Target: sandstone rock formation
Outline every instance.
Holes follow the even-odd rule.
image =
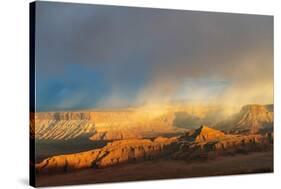
[[[253,134],[251,135],[241,135],[225,134],[221,131],[210,128],[206,126],[201,126],[201,127],[182,136],[168,138],[164,137],[158,137],[154,139],[137,139],[119,140],[109,143],[102,148],[79,153],[55,156],[44,160],[36,165],[36,169],[38,173],[43,173],[62,172],[75,170],[79,170],[85,168],[104,168],[124,163],[163,158],[187,160],[199,160],[213,158],[226,155],[234,155],[240,153],[249,153],[255,151],[264,151],[272,148],[272,141],[268,135]]]
[[[182,115],[189,114],[193,120],[193,117],[202,118],[201,122],[211,115],[215,109],[195,109],[183,107],[161,111],[152,112],[144,110],[71,112],[44,112],[32,114],[32,118],[30,126],[31,137],[35,135],[36,140],[65,140],[76,139],[82,137],[92,140],[88,142],[105,141],[104,146],[94,147],[87,148],[92,150],[83,152],[75,151],[80,153],[60,155],[48,158],[35,165],[38,173],[53,173],[84,169],[85,168],[103,168],[129,162],[163,158],[187,160],[204,160],[227,155],[234,155],[240,153],[248,153],[256,151],[264,151],[272,149],[273,139],[273,105],[248,105],[243,107],[239,113],[235,114],[224,121],[211,128],[205,125],[195,129],[183,129],[190,128],[190,120],[180,119],[178,123],[185,127],[179,128],[174,125],[177,114],[180,111]]]
[[[78,170],[84,168],[89,168],[94,167],[99,168],[103,168],[126,162],[142,160],[151,159],[162,155],[169,152],[169,150],[165,148],[169,145],[173,143],[178,139],[174,137],[170,138],[159,137],[153,140],[145,139],[120,140],[108,144],[104,147],[100,149],[94,150],[73,154],[56,156],[46,159],[40,163],[36,165],[37,172],[42,173],[48,173],[65,171]]]
[[[128,109],[112,111],[92,111],[70,112],[39,112],[35,113],[35,120],[32,121],[36,139],[41,140],[68,140],[86,136],[95,141],[104,140],[112,141],[117,140],[137,138],[152,138],[160,135],[165,136],[176,135],[183,132],[187,129],[195,128],[202,123],[209,123],[216,119],[221,118],[222,112],[224,112],[223,108],[219,106],[207,106],[199,105],[193,106],[171,106],[163,108],[144,108]]]
[[[195,130],[195,132],[189,137],[192,139],[194,139],[194,142],[202,142],[214,140],[219,140],[225,137],[225,134],[222,132],[218,130],[210,128],[206,126],[202,125],[199,129]]]
[[[273,128],[273,110],[272,105],[265,105],[267,106],[259,105],[247,105],[243,107],[242,107],[241,111],[238,113],[221,122],[217,125],[215,127],[221,130],[223,130],[230,133],[237,134],[254,134],[261,133],[272,132]]]
[[[36,139],[53,140],[63,140],[74,139],[74,138],[87,136],[88,137],[92,135],[96,132],[95,125],[95,123],[89,120],[85,119],[38,119],[38,117],[35,121],[35,135]]]
[[[191,132],[184,136],[179,138],[178,145],[179,143],[179,150],[173,155],[177,159],[185,159],[187,160],[207,158],[210,156],[216,157],[222,155],[233,155],[239,153],[247,153],[255,151],[263,151],[272,148],[272,140],[271,136],[258,134],[242,135],[225,134],[218,130],[206,127],[207,126],[201,126],[201,127]]]
[[[116,140],[138,138],[149,138],[167,134],[175,134],[183,132],[183,129],[173,127],[174,114],[171,112],[167,112],[157,115],[152,114],[146,111],[102,111],[100,112],[56,112],[52,113],[48,112],[44,112],[36,113],[35,122],[35,133],[36,139],[51,140],[66,140],[73,139],[78,137],[87,136],[92,140],[110,140],[108,141]]]

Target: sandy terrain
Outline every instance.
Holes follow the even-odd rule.
[[[64,174],[44,175],[37,176],[36,181],[38,186],[47,186],[81,184],[94,183],[111,182],[130,181],[147,180],[158,179],[181,178],[205,176],[224,175],[240,174],[255,173],[266,173],[273,172],[273,152],[261,152],[259,153],[254,153],[246,155],[240,155],[224,157],[209,161],[189,163],[184,161],[166,160],[149,161],[130,164],[125,164],[103,169],[88,169]]]

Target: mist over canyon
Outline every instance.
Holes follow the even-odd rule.
[[[47,178],[54,174],[70,174],[74,171],[81,171],[91,169],[96,170],[112,168],[134,164],[138,165],[150,161],[177,163],[183,161],[191,165],[201,162],[211,162],[221,158],[229,158],[233,156],[250,156],[261,153],[270,154],[273,148],[273,105],[262,105],[254,104],[243,106],[239,109],[212,105],[172,106],[161,108],[137,108],[101,111],[57,112],[43,112],[35,113],[34,120],[35,143],[37,152],[36,157],[36,171],[40,178]],[[255,164],[252,171],[264,169]],[[268,170],[273,169],[268,166]],[[225,170],[225,174],[229,173]]]

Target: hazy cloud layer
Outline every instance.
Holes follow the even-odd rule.
[[[55,110],[137,105],[135,104],[160,103],[181,100],[218,101],[222,103],[273,103],[273,17],[266,16],[216,13],[170,10],[86,5],[43,2],[38,2],[37,7],[36,31],[37,47],[36,55],[37,71],[37,104],[38,110]]]

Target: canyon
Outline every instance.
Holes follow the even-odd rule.
[[[181,107],[161,109],[145,110],[140,109],[113,111],[68,112],[39,112],[35,114],[34,118],[31,122],[31,129],[35,134],[37,140],[69,140],[86,137],[94,141],[98,141],[102,140],[107,141],[126,139],[143,138],[150,138],[160,136],[175,136],[183,133],[188,130],[198,128],[198,126],[205,124],[228,133],[247,133],[251,134],[272,132],[273,124],[273,109],[272,105],[246,105],[237,113],[227,116],[222,114],[227,110],[220,107],[213,106]]]
[[[36,125],[36,129],[33,129],[38,140],[70,140],[86,136],[90,137],[91,140],[115,140],[133,138],[149,138],[162,135],[175,135],[179,133],[183,133],[186,129],[194,129],[203,124],[213,125],[223,118],[229,115],[229,108],[225,108],[220,106],[202,105],[194,105],[190,106],[176,106],[149,108],[140,108],[128,109],[95,111],[67,112],[36,112],[31,124]]]
[[[35,169],[40,182],[44,183],[44,179],[52,178],[52,175],[72,175],[72,172],[80,172],[86,170],[91,170],[98,174],[104,170],[111,169],[118,170],[120,166],[130,167],[134,165],[145,165],[149,162],[160,163],[163,167],[166,162],[178,166],[178,162],[187,163],[186,171],[191,165],[209,163],[223,159],[230,163],[229,159],[240,159],[257,156],[262,153],[268,158],[272,158],[273,144],[273,105],[244,105],[238,112],[230,113],[225,113],[226,110],[220,107],[171,107],[164,109],[135,109],[103,111],[63,112],[36,112],[31,127],[31,132],[35,133],[37,155]],[[272,164],[263,165],[258,159],[246,170],[236,170],[237,173],[261,171],[271,172],[273,168]],[[228,171],[224,169],[223,174],[232,174],[232,167]],[[169,177],[180,177],[170,168],[174,174]],[[155,177],[161,177],[160,171]],[[210,171],[209,175],[216,174]]]
[[[215,156],[239,153],[246,152],[267,150],[271,148],[272,145],[270,136],[256,135],[227,135],[222,132],[202,125],[201,127],[184,136],[167,138],[163,137],[158,137],[154,139],[135,139],[119,140],[109,143],[104,147],[99,149],[67,155],[54,156],[45,160],[35,166],[38,173],[65,172],[87,168],[104,168],[124,163],[139,161],[151,160],[156,158],[158,159],[162,157],[168,158],[172,160],[175,159],[187,160],[207,158],[212,152],[216,152]]]

